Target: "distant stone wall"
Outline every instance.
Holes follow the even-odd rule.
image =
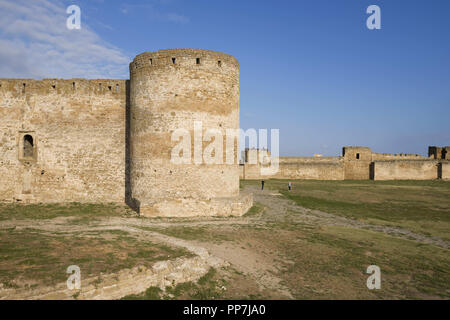
[[[450,180],[450,160],[445,160],[447,161],[441,161],[440,166],[440,171],[441,179]]]
[[[416,180],[433,179],[449,179],[449,161],[424,157],[416,154],[403,154],[372,153],[370,148],[364,147],[347,146],[343,148],[343,156],[339,157],[279,157],[279,170],[275,174],[263,176],[261,172],[262,167],[270,165],[270,160],[268,164],[253,164],[245,163],[241,166],[240,179],[303,179],[326,180],[366,180],[370,179],[381,180],[410,179]],[[253,155],[259,152],[252,149]]]
[[[439,161],[430,159],[431,160],[388,160],[374,161],[374,180],[429,180],[438,178],[438,169]]]
[[[261,173],[261,166],[257,164],[246,164],[241,166],[241,177],[248,179],[267,179],[271,178],[276,179],[302,179],[325,180],[344,180],[344,163],[342,157],[279,157],[279,169],[277,173],[269,176],[263,176]]]
[[[380,153],[372,153],[372,161],[381,160],[422,160],[429,159],[419,154],[406,154],[400,153],[400,154]]]
[[[261,166],[257,164],[246,164],[242,167],[244,167],[242,171],[243,171],[242,176],[243,174],[243,179],[251,179],[249,180],[256,179],[263,179],[263,175],[262,177],[261,172]],[[265,178],[275,178],[272,176],[268,177],[264,177]]]
[[[123,202],[125,194],[125,130],[126,80],[90,80],[76,79],[66,80],[46,79],[41,81],[25,79],[0,79],[0,180],[0,201],[35,202]]]
[[[278,173],[273,177],[280,179],[303,179],[326,180],[344,180],[344,164],[342,158],[338,157],[308,157],[296,158],[290,157],[286,158],[280,157],[280,164]]]

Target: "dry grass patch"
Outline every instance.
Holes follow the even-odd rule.
[[[155,261],[172,259],[182,256],[190,256],[191,254],[185,250],[155,243],[149,241],[139,240],[122,231],[113,230],[107,231],[91,231],[86,234],[82,233],[70,234],[53,234],[31,229],[17,230],[0,230],[0,283],[9,284],[14,283],[18,286],[23,286],[35,284],[44,285],[53,285],[67,280],[66,268],[71,265],[79,265],[83,277],[96,276],[102,273],[113,273],[125,268],[131,268],[137,265],[151,266]]]

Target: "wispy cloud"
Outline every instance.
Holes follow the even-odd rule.
[[[180,23],[188,23],[190,19],[185,16],[174,13],[170,13],[166,15],[166,16],[169,21]]]
[[[168,3],[170,1],[153,1],[153,3],[139,4],[123,4],[119,10],[124,14],[131,14],[137,11],[145,11],[149,18],[155,20],[162,21],[166,21],[183,24],[187,23],[191,20],[187,16],[177,13],[172,12],[168,13],[165,13],[164,10],[158,8],[159,5],[163,5]]]
[[[121,50],[102,40],[83,20],[83,13],[81,30],[70,30],[66,28],[66,20],[69,15],[65,12],[66,8],[59,0],[51,2],[47,0],[0,0],[0,77],[22,77],[36,78],[53,77],[70,78],[74,77],[95,78],[128,78],[128,64],[130,60]]]

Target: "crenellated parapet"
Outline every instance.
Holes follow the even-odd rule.
[[[10,94],[15,97],[24,96],[55,95],[65,96],[70,95],[74,96],[81,95],[94,95],[115,97],[119,99],[124,97],[126,93],[126,80],[112,79],[97,79],[93,80],[76,78],[74,79],[45,79],[41,80],[27,79],[12,79],[0,78],[0,95]]]

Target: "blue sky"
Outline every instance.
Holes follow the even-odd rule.
[[[30,1],[21,0],[13,1],[0,0],[0,77],[108,77],[127,78],[127,62],[139,53],[167,48],[201,48],[226,52],[236,57],[240,61],[241,128],[280,128],[280,155],[339,155],[343,145],[368,145],[374,152],[415,153],[426,154],[428,145],[450,145],[450,1],[442,0],[378,1],[352,0],[264,1],[242,0],[142,0],[126,1],[104,0],[64,1],[33,0],[33,4],[46,9],[30,8]],[[82,31],[65,30],[65,8],[71,4],[80,5],[82,13]],[[366,9],[371,3],[381,7],[381,30],[366,29]],[[32,21],[33,33],[26,28],[26,22]],[[13,23],[21,19],[23,23]]]

